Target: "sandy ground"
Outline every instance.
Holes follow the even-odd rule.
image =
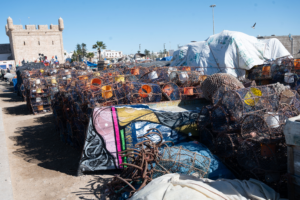
[[[99,199],[107,199],[103,194],[105,189],[105,185],[116,171],[105,171],[100,175],[93,175],[75,176],[77,167],[80,157],[81,152],[61,142],[58,135],[55,130],[52,114],[36,115],[30,114],[24,101],[13,92],[13,87],[4,82],[0,82],[0,106],[3,112],[3,121],[6,137],[13,190],[13,195],[15,200],[50,200],[54,199],[63,200],[80,199],[84,200]]]

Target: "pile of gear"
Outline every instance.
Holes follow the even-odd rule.
[[[163,142],[163,137],[161,133],[158,129],[153,128],[147,131],[149,133],[139,138],[145,138],[145,140],[136,144],[134,149],[129,149],[118,153],[123,157],[129,157],[127,163],[121,163],[124,168],[121,174],[115,175],[112,181],[108,185],[107,195],[122,194],[126,197],[130,197],[135,193],[139,191],[143,188],[155,178],[157,178],[166,174],[175,173],[179,173],[193,176],[199,178],[203,178],[208,173],[210,164],[210,159],[197,153],[189,151],[181,147],[169,147],[166,143],[173,143],[168,141]],[[160,141],[156,143],[146,136],[153,134],[160,136]]]
[[[150,66],[146,67],[136,65],[132,66],[120,63],[105,68],[101,71],[94,71],[90,69],[83,63],[67,63],[56,68],[47,67],[30,70],[23,70],[18,76],[18,82],[20,90],[30,109],[34,114],[52,111],[61,140],[70,145],[81,149],[84,145],[86,130],[93,108],[98,107],[141,104],[165,101],[187,100],[205,98],[212,103],[201,109],[198,121],[199,141],[208,147],[212,153],[220,157],[224,164],[240,179],[254,178],[267,184],[280,193],[286,192],[287,152],[283,129],[286,119],[300,114],[300,97],[298,93],[300,69],[299,61],[283,57],[282,61],[271,62],[265,65],[255,67],[248,72],[247,79],[240,80],[229,74],[219,73],[208,76],[196,68],[187,66],[173,67]],[[142,188],[154,178],[170,173],[182,173],[204,178],[210,165],[209,159],[181,148],[171,147],[162,148],[165,144],[161,142],[155,143],[148,139],[146,134],[145,140],[126,152],[118,152],[123,156],[128,157],[128,162],[122,164],[124,169],[122,173],[116,176],[109,185],[110,194],[128,192],[129,197]],[[19,75],[22,80],[19,85]]]
[[[194,99],[202,98],[202,93],[200,86],[207,76],[203,75],[195,71],[190,67],[160,67],[156,66],[146,67],[136,66],[132,67],[116,65],[112,66],[101,71],[93,71],[83,63],[67,63],[56,68],[50,67],[40,67],[29,70],[23,70],[18,73],[18,82],[20,91],[27,104],[30,111],[35,114],[53,111],[55,121],[61,140],[75,147],[82,148],[85,136],[85,128],[94,107],[101,106],[127,105],[167,101]]]
[[[202,109],[198,120],[199,140],[202,144],[206,145],[213,153],[221,158],[224,164],[232,170],[239,179],[245,179],[254,178],[262,181],[281,193],[287,193],[287,180],[286,176],[287,170],[287,148],[283,131],[285,123],[288,118],[296,116],[300,114],[300,97],[297,91],[299,86],[297,68],[299,62],[294,60],[285,58],[279,65],[273,64],[271,69],[285,69],[284,73],[276,70],[264,77],[254,75],[257,74],[266,75],[265,71],[266,66],[254,68],[249,74],[248,78],[256,81],[256,83],[248,80],[243,80],[244,85],[232,76],[227,74],[215,74],[207,78],[202,84],[201,88],[203,92],[203,96],[212,102],[211,105],[207,106]],[[281,77],[279,84],[277,79],[272,79],[272,77]],[[271,79],[264,84],[263,82],[266,77]],[[287,75],[292,74],[287,79]]]

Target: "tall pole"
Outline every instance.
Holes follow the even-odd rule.
[[[141,54],[141,44],[139,44],[139,50]]]
[[[211,5],[210,7],[212,8],[213,22],[213,34],[215,34],[214,27],[214,7],[216,7],[216,5]]]
[[[214,7],[212,7],[213,20],[213,34],[215,34],[214,27]]]

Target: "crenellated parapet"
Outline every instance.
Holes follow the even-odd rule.
[[[36,26],[34,25],[25,25],[25,29],[28,30],[36,30]]]
[[[5,25],[5,29],[6,35],[9,35],[9,32],[16,31],[63,31],[64,29],[64,23],[62,18],[59,18],[58,21],[58,25],[55,25],[51,24],[49,29],[48,25],[25,25],[25,29],[24,30],[23,25],[17,25],[13,24],[13,20],[9,17],[8,16],[6,27]]]
[[[50,28],[50,30],[58,31],[59,29],[59,25],[52,25],[51,23]]]

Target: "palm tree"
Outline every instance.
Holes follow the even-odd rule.
[[[164,49],[163,52],[163,54],[167,54],[168,53],[166,49]]]
[[[106,45],[101,41],[97,41],[96,44],[93,45],[93,49],[97,49],[99,54],[99,62],[100,60],[101,56],[100,58],[101,54],[101,49],[106,49]]]
[[[76,52],[78,51],[74,51],[72,55],[72,61],[77,61],[78,59],[78,55],[80,55]]]
[[[90,61],[91,63],[91,59],[94,57],[94,53],[90,52],[89,53],[88,52],[86,56]]]
[[[150,54],[150,51],[146,49],[145,48],[144,53],[146,56],[147,58]]]

